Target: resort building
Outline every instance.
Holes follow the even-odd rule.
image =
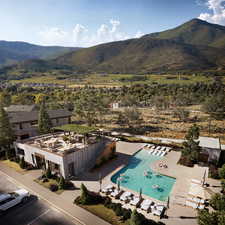
[[[5,109],[9,116],[10,122],[17,138],[17,140],[21,140],[38,135],[38,116],[39,112],[36,106],[34,105],[13,105],[6,108]],[[70,123],[72,114],[68,110],[64,109],[60,109],[56,110],[48,110],[48,113],[52,123],[53,127],[62,125]]]
[[[211,162],[219,162],[220,158],[221,158],[222,152],[221,146],[219,138],[203,137],[199,137],[199,145],[201,148],[200,160],[206,163]]]
[[[85,171],[94,167],[96,161],[99,156],[104,150],[108,145],[112,144],[111,139],[93,134],[80,134],[60,132],[59,133],[49,134],[35,137],[27,139],[23,141],[19,141],[15,143],[16,154],[20,157],[24,157],[25,161],[35,167],[45,169],[50,167],[53,172],[60,174],[66,178],[72,177],[77,175]]]

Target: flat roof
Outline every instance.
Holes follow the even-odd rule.
[[[220,143],[219,138],[205,137],[199,137],[198,142],[199,140],[199,146],[207,148],[220,149]]]
[[[32,146],[44,151],[55,153],[61,155],[84,149],[89,145],[97,142],[97,138],[96,136],[92,136],[88,138],[85,139],[86,141],[84,142],[84,136],[82,135],[73,134],[68,136],[61,132],[60,133],[48,134],[31,138],[27,139],[26,140],[17,142],[18,144],[21,143]]]

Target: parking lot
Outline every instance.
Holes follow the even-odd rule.
[[[80,225],[73,221],[73,219],[66,215],[65,215],[60,211],[54,207],[50,206],[46,201],[40,199],[36,196],[31,194],[30,198],[27,202],[23,204],[19,204],[16,206],[6,211],[0,218],[0,224],[3,225],[75,225],[73,224]],[[0,172],[0,193],[10,192],[22,188],[14,184],[12,180],[8,178]]]

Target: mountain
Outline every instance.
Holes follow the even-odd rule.
[[[68,47],[50,46],[41,46],[28,43],[24,42],[16,42],[0,41],[0,66],[7,65],[8,65],[22,61],[29,59],[47,59],[57,57],[70,51],[75,51],[79,49],[79,48]]]
[[[218,25],[208,23],[198,19],[194,19],[174,29],[158,33],[153,33],[140,38],[103,44],[73,52],[64,55],[57,58],[53,62],[63,65],[71,66],[75,68],[87,71],[129,73],[142,73],[168,71],[188,70],[195,71],[213,69],[225,69],[225,27]]]
[[[225,48],[225,27],[220,25],[215,24],[211,24],[205,21],[198,19],[194,19],[184,24],[173,29],[147,35],[144,36],[146,37],[150,37],[160,39],[168,39],[194,45],[205,45],[213,47],[221,48]]]

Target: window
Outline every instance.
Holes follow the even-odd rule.
[[[21,129],[22,131],[23,127],[21,122],[19,125],[19,129]]]

